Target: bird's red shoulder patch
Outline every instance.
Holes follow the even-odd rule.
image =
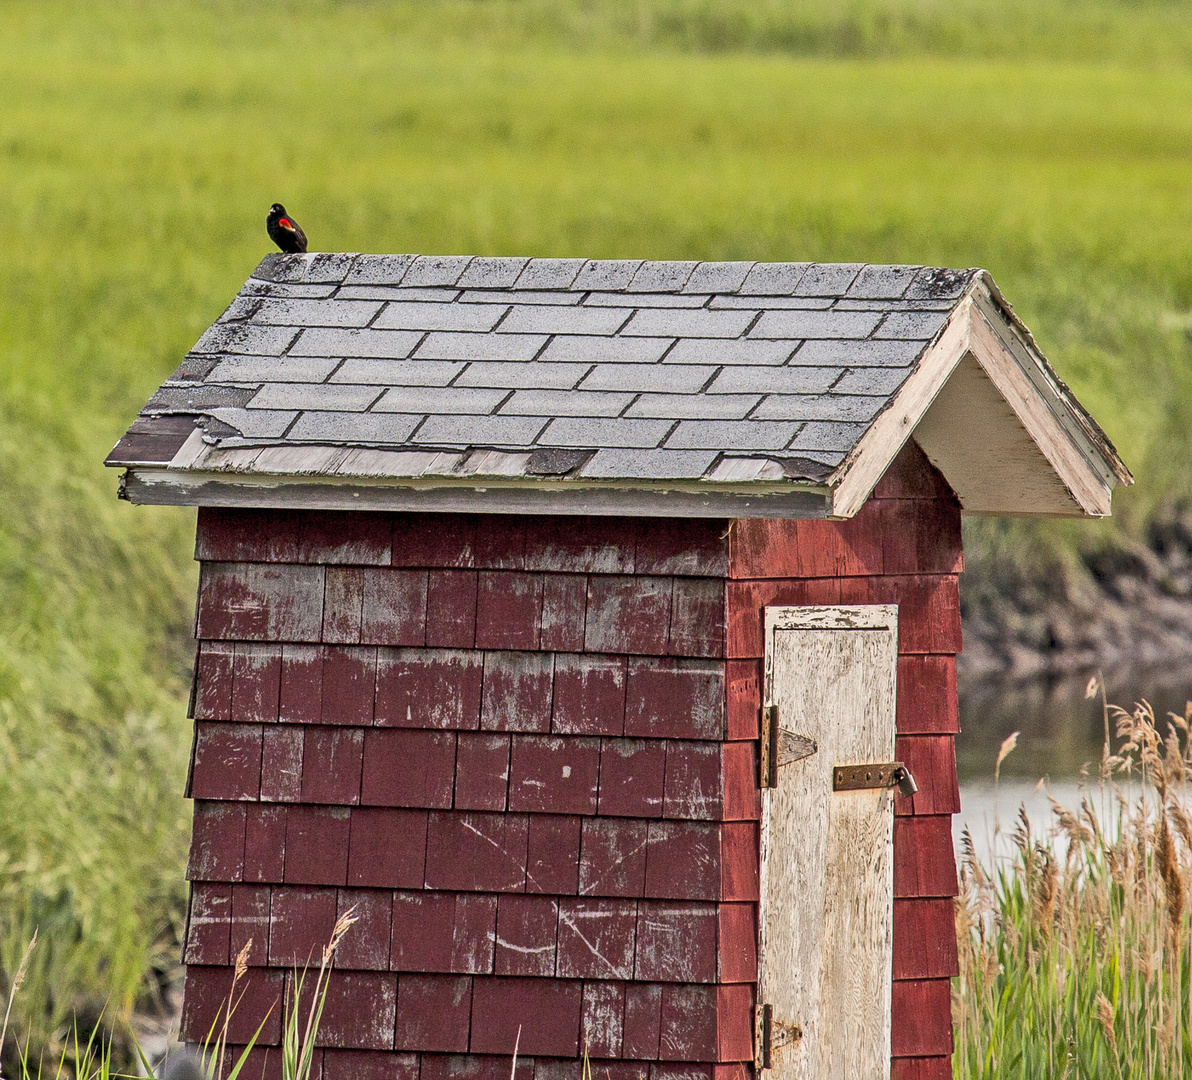
[[[290,222],[288,218],[283,217],[279,219],[278,223],[282,228],[292,229],[293,227],[292,223]]]

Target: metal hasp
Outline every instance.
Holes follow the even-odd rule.
[[[833,771],[833,791],[841,791],[897,787],[901,796],[909,798],[917,792],[917,785],[908,768],[901,762],[860,765],[837,765]]]
[[[773,1018],[773,1007],[769,1004],[761,1004],[755,1010],[755,1067],[759,1070],[772,1068],[772,1052],[784,1046],[799,1042],[803,1037],[803,1030],[798,1024],[777,1022]]]
[[[813,755],[817,752],[817,743],[808,737],[791,731],[781,729],[778,718],[778,709],[775,704],[763,706],[761,714],[760,765],[760,787],[765,788],[775,788],[778,782],[778,768]]]

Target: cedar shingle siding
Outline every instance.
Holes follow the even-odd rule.
[[[894,1077],[923,1079],[946,1075],[951,1044],[948,980],[957,971],[950,898],[957,892],[949,816],[957,810],[955,656],[960,647],[957,577],[961,564],[958,505],[935,471],[910,446],[853,521],[691,520],[200,510],[197,555],[202,562],[192,795],[196,801],[183,1037],[201,1040],[230,981],[229,963],[246,940],[254,940],[248,993],[233,1023],[232,1040],[244,1042],[282,991],[293,967],[318,954],[337,915],[355,904],[362,918],[346,937],[327,1003],[316,1066],[326,1080],[504,1076],[520,1025],[519,1075],[544,1080],[575,1076],[585,1041],[602,1077],[680,1080],[751,1077],[758,890],[757,744],[764,604],[899,603],[898,756],[912,765],[920,792],[895,810]],[[278,1075],[278,1009],[261,1034],[270,1074]]]

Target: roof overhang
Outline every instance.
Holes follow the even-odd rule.
[[[586,478],[573,466],[593,451],[550,450],[545,455],[568,459],[553,471],[532,453],[491,448],[417,449],[284,443],[264,446],[221,446],[188,416],[142,417],[109,458],[107,464],[126,467],[120,494],[134,503],[292,508],[699,517],[851,518],[859,511],[908,439],[913,437],[957,495],[964,513],[990,515],[1098,517],[1110,514],[1112,488],[1133,480],[1108,439],[1055,373],[986,273],[977,273],[933,341],[921,353],[909,375],[842,462],[833,469],[808,460],[756,453],[724,455],[709,473],[699,479],[620,476],[614,479]]]
[[[1049,364],[986,273],[977,278],[903,386],[832,477],[831,517],[849,518],[857,513],[906,440],[912,436],[954,490],[965,514],[1011,516],[1098,517],[1110,515],[1112,488],[1134,480],[1110,442]]]
[[[418,512],[460,512],[571,515],[742,518],[826,518],[829,513],[832,495],[828,486],[764,483],[717,484],[697,481],[626,483],[512,479],[491,475],[421,477],[402,480],[385,477],[229,473],[140,467],[128,469],[121,482],[121,496],[136,504],[195,505],[341,510],[360,509]]]

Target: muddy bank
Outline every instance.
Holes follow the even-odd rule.
[[[1140,540],[1119,537],[1061,560],[1026,570],[1005,555],[990,556],[980,549],[970,555],[961,594],[964,637],[961,676],[967,682],[994,677],[1010,682],[1045,677],[1071,676],[1096,670],[1131,672],[1166,669],[1185,671],[1192,668],[1192,510],[1182,510],[1155,521]]]

